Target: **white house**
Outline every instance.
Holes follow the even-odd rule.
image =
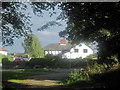
[[[90,55],[93,54],[93,50],[88,46],[82,43],[81,43],[78,45],[72,45],[68,43],[66,43],[66,39],[61,39],[60,42],[60,44],[57,44],[53,43],[55,44],[50,44],[45,47],[44,50],[45,50],[44,53],[45,55],[50,54],[61,56],[63,57],[61,58],[74,59],[78,58],[82,57],[80,58],[85,58]]]
[[[0,54],[7,55],[8,51],[0,46]]]

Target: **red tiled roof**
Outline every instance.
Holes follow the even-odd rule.
[[[0,51],[7,51],[4,47],[3,49],[0,45]]]

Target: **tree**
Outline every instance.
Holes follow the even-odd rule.
[[[2,11],[1,9],[2,17],[2,28],[1,26],[2,34],[2,42],[3,46],[12,45],[13,45],[14,41],[14,38],[18,38],[25,37],[26,35],[31,33],[32,32],[31,28],[32,24],[30,20],[31,20],[31,17],[28,12],[27,14],[26,11],[28,9],[28,5],[30,5],[33,10],[33,13],[40,17],[42,17],[43,13],[43,10],[48,11],[49,11],[49,9],[55,10],[53,9],[56,7],[53,7],[57,4],[53,3],[49,3],[45,2],[47,3],[43,2],[45,3],[39,2],[27,2],[29,3],[25,2],[27,3],[23,2],[25,3],[21,2],[2,2]],[[49,12],[50,16],[54,13]]]
[[[14,38],[21,38],[19,37],[24,36],[31,32],[30,25],[31,25],[29,21],[30,21],[30,19],[29,15],[27,15],[23,12],[25,11],[27,7],[26,5],[19,2],[20,3],[14,2],[6,2],[2,3],[2,28],[1,26],[2,33],[2,41],[3,45],[12,45],[14,42]]]
[[[105,3],[101,2],[103,3],[63,3],[61,6],[62,10],[65,11],[65,15],[69,16],[68,17],[67,26],[66,30],[65,30],[60,33],[61,37],[65,33],[69,40],[72,40],[72,43],[78,43],[84,41],[97,41],[98,43],[99,50],[98,55],[99,53],[99,58],[100,60],[108,62],[108,60],[107,58],[112,56],[116,56],[119,61],[120,61],[120,57],[119,49],[118,49],[120,46],[118,43],[120,43],[120,37],[119,39],[120,33],[120,17],[119,19],[120,13],[120,3]]]
[[[28,53],[31,57],[38,58],[44,57],[44,51],[42,47],[41,49],[41,44],[38,37],[32,34],[28,34],[25,39],[24,41],[24,45],[25,53]]]

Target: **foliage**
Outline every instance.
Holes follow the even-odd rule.
[[[16,61],[11,62],[6,58],[4,58],[2,62],[2,68],[5,69],[21,69],[28,68],[27,63],[29,62],[24,61],[14,62]]]
[[[2,64],[5,65],[9,65],[10,61],[9,62],[8,58],[3,58],[2,60]]]
[[[2,55],[2,56],[1,60],[2,58],[1,62],[2,60],[2,64],[6,64],[6,65],[10,64],[13,60],[13,58],[9,56]]]
[[[88,73],[86,71],[82,70],[75,69],[74,72],[71,72],[69,77],[68,80],[64,81],[63,84],[70,84],[68,85],[76,83],[83,81],[89,81]]]
[[[14,41],[15,38],[19,38],[24,37],[28,34],[30,34],[32,32],[31,28],[32,24],[31,21],[31,17],[29,13],[26,13],[26,11],[28,8],[30,6],[34,14],[38,16],[42,17],[43,13],[43,10],[47,11],[52,10],[54,11],[55,7],[53,6],[56,6],[56,3],[35,2],[2,2],[2,28],[1,26],[2,34],[2,42],[4,46],[7,45],[13,45]],[[53,13],[54,13],[56,12],[51,13],[53,12],[51,12],[49,13],[51,17]]]
[[[36,65],[39,65],[40,69],[41,68],[45,67],[45,63],[46,65],[45,60],[44,58],[34,58],[30,59],[30,60],[27,65],[31,68],[32,68]]]
[[[106,64],[105,63],[103,64],[94,63],[94,65],[90,65],[90,68],[87,68],[83,70],[77,69],[73,71],[75,72],[71,72],[68,79],[65,81],[61,82],[61,84],[66,85],[66,84],[69,85],[73,85],[71,86],[77,85],[79,87],[84,87],[88,86],[93,87],[98,87],[96,88],[101,87],[114,87],[114,86],[118,87],[120,86],[116,83],[118,83],[119,73],[120,71],[118,66],[117,70],[116,67],[114,70],[114,66],[109,65],[109,66]],[[109,67],[111,67],[110,69]],[[83,85],[85,86],[82,86]]]
[[[105,64],[102,65],[102,64],[95,63],[88,71],[89,74],[93,74],[102,73],[106,71],[107,69],[107,65]]]
[[[20,38],[21,36],[25,36],[26,34],[31,32],[30,25],[31,25],[30,20],[30,16],[23,11],[25,11],[27,6],[25,4],[18,2],[20,3],[16,2],[6,2],[2,3],[2,28],[1,26],[2,34],[2,41],[3,45],[12,45],[14,43],[13,38]]]
[[[13,58],[11,56],[7,56],[0,54],[0,63],[2,63],[2,59],[5,58],[10,61],[13,61]]]
[[[97,59],[98,55],[97,54],[94,54],[87,56],[87,59]]]
[[[24,41],[23,48],[24,46],[25,52],[26,53],[28,53],[31,57],[36,58],[44,57],[44,51],[41,47],[41,44],[38,37],[32,34],[28,34],[30,35],[27,35]]]
[[[60,57],[55,56],[51,55],[48,55],[44,58],[33,58],[28,61],[29,62],[22,61],[14,62],[16,61],[11,62],[7,59],[8,60],[4,60],[3,68],[10,69],[15,68],[19,68],[17,69],[22,68],[20,69],[27,68],[85,68],[89,65],[87,64],[92,65],[97,62],[94,60],[88,60],[84,59],[80,60],[82,59],[71,60],[67,59],[63,59]]]
[[[72,41],[72,43],[78,43],[84,41],[94,41],[94,40],[98,42],[98,48],[99,46],[98,55],[99,60],[104,63],[104,60],[108,61],[107,58],[113,55],[119,54],[118,48],[120,47],[119,42],[120,42],[119,35],[120,37],[120,32],[119,27],[120,21],[118,16],[120,15],[120,10],[119,12],[120,4],[118,3],[106,3],[102,2],[104,3],[62,3],[62,5],[60,6],[65,13],[68,17],[67,26],[65,30],[60,32],[60,35],[64,35],[64,38],[66,35],[67,39]],[[120,55],[118,55],[118,58],[120,61],[119,57]],[[63,34],[67,34],[65,35]]]

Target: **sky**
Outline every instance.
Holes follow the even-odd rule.
[[[28,10],[24,13],[27,13],[25,14],[30,13],[31,18],[31,22],[33,25],[31,27],[32,33],[36,35],[37,35],[37,36],[39,39],[42,45],[42,49],[43,48],[47,45],[51,43],[59,43],[60,41],[59,32],[62,30],[64,30],[66,26],[67,26],[65,21],[63,21],[59,22],[63,25],[61,26],[59,26],[55,25],[57,26],[52,26],[47,29],[46,29],[42,31],[37,31],[37,29],[41,27],[43,25],[50,21],[54,21],[60,13],[62,11],[56,8],[56,14],[55,14],[51,17],[50,17],[48,12],[46,11],[42,12],[44,13],[43,17],[39,17],[36,15],[34,15],[34,14],[29,6],[28,5]],[[7,49],[9,53],[15,53],[13,52],[18,53],[24,53],[24,48],[23,48],[21,43],[24,42],[24,37],[23,37],[19,39],[15,39],[14,42],[15,43],[11,46],[7,46],[3,48]]]

